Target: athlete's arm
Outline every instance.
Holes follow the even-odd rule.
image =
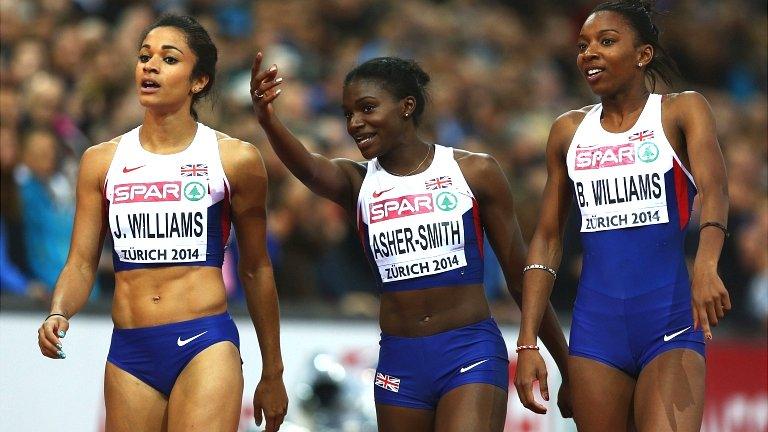
[[[471,154],[462,161],[462,170],[478,200],[482,222],[493,250],[496,254],[506,279],[508,290],[518,305],[523,309],[522,271],[525,260],[526,248],[515,213],[512,192],[507,179],[497,161],[488,155]],[[544,319],[540,334],[543,342],[555,358],[565,382],[567,382],[567,344],[553,308],[548,303],[548,299],[544,297],[540,320]],[[549,399],[546,379],[542,379],[540,385],[545,398]],[[571,410],[568,406],[566,414]]]
[[[559,268],[562,252],[562,240],[568,212],[572,199],[569,191],[567,170],[565,158],[569,144],[583,115],[573,111],[560,116],[554,123],[549,134],[546,152],[546,160],[548,175],[541,202],[540,214],[536,229],[531,241],[526,262],[530,264],[541,264],[554,269]],[[523,294],[521,328],[517,345],[536,345],[537,334],[541,334],[542,338],[550,325],[546,320],[542,321],[546,314],[552,314],[552,307],[548,302],[554,283],[554,278],[546,271],[534,269],[523,274]],[[539,352],[534,350],[523,350],[518,353],[518,366],[515,379],[515,383],[519,397],[524,406],[537,413],[546,413],[546,408],[534,400],[532,386],[534,381],[539,380],[543,398],[548,399],[544,392],[544,384],[547,375],[546,366]],[[567,385],[567,344],[560,351],[552,353]],[[564,411],[561,403],[561,413],[571,415],[570,406]]]
[[[220,145],[223,164],[232,189],[231,202],[231,212],[237,238],[239,255],[238,272],[243,287],[248,308],[258,339],[263,365],[261,378],[254,395],[254,415],[258,425],[266,416],[266,431],[277,431],[287,411],[288,398],[283,381],[283,363],[281,355],[278,299],[271,262],[267,253],[266,238],[266,216],[267,174],[259,151],[250,144],[235,139],[224,139]]]
[[[703,96],[695,92],[685,92],[674,97],[671,111],[684,137],[692,174],[697,187],[701,206],[700,222],[715,222],[727,226],[729,202],[725,164],[717,138],[714,118],[711,108]],[[715,227],[707,227],[700,231],[699,244],[694,263],[692,287],[692,305],[695,328],[701,326],[707,339],[712,339],[711,325],[716,326],[718,322],[731,307],[729,295],[717,272],[718,263],[725,238],[724,232]]]
[[[277,78],[277,65],[260,72],[262,54],[258,53],[254,60],[251,75],[251,97],[257,118],[275,152],[293,175],[315,193],[331,200],[349,210],[355,194],[353,186],[353,178],[359,180],[364,175],[361,165],[348,159],[337,159],[331,160],[319,154],[309,152],[304,146],[278,118],[275,111],[273,102],[279,97],[281,91],[274,88],[282,83],[282,78]],[[265,95],[258,98],[255,92]]]
[[[47,357],[58,358],[61,344],[60,338],[65,334],[69,327],[68,319],[75,315],[85,304],[91,292],[98,264],[106,226],[106,217],[102,187],[115,147],[115,143],[109,142],[91,147],[85,151],[81,160],[76,191],[76,210],[68,257],[56,283],[52,299],[50,313],[55,315],[47,319],[38,330],[38,340],[41,351]]]

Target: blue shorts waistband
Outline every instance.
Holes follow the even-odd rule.
[[[154,326],[131,328],[114,328],[113,332],[122,336],[130,337],[133,334],[150,335],[157,334],[161,334],[178,329],[183,329],[191,324],[196,325],[206,325],[224,321],[233,320],[229,313],[226,311],[220,314],[205,316],[188,320],[163,324]]]

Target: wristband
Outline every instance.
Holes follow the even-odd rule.
[[[63,314],[59,313],[52,313],[45,318],[44,322],[48,320],[50,318],[54,316],[60,316],[68,320],[68,317]]]
[[[557,277],[557,272],[553,269],[545,265],[541,264],[528,264],[530,265],[526,265],[523,269],[523,273],[527,272],[528,270],[535,269],[539,269],[544,270],[548,272],[555,278]]]
[[[705,222],[700,225],[699,229],[699,233],[701,233],[701,230],[709,226],[715,227],[723,231],[725,238],[728,238],[730,234],[727,228],[722,224],[718,222],[710,221],[709,222]]]
[[[518,353],[523,350],[534,350],[538,351],[540,348],[536,345],[520,345],[516,347],[516,353]]]

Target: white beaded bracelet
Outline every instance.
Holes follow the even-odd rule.
[[[530,265],[526,265],[523,269],[523,273],[524,273],[529,270],[534,269],[539,269],[544,270],[548,272],[555,278],[557,277],[557,272],[553,269],[549,267],[542,264],[528,264]]]

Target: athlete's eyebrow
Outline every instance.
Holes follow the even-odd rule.
[[[599,31],[598,32],[598,36],[608,32],[612,32],[616,33],[621,34],[618,30],[612,29],[603,29]],[[584,39],[586,39],[586,36],[582,33],[580,33],[578,37],[579,40]]]
[[[184,54],[183,51],[182,51],[176,47],[171,45],[162,45],[160,49],[167,50],[171,49],[179,51],[182,54]],[[148,44],[144,44],[143,46],[142,44],[142,48],[150,48],[152,47]]]

